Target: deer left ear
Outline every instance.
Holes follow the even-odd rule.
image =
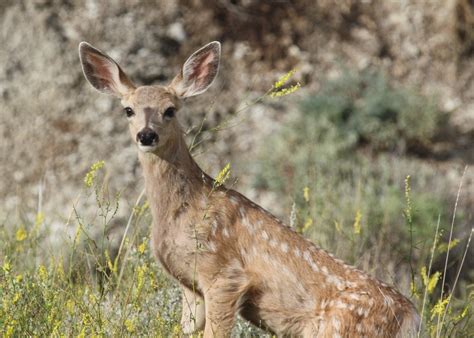
[[[179,75],[177,75],[170,85],[179,97],[184,98],[200,94],[206,91],[212,83],[217,75],[220,61],[221,47],[220,42],[215,41],[206,45],[192,54],[185,63]]]

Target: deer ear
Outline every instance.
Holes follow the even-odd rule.
[[[136,88],[117,63],[110,57],[86,42],[81,42],[79,45],[79,54],[84,75],[90,84],[96,89],[103,93],[114,95],[120,98]]]
[[[171,84],[172,87],[179,97],[184,98],[200,94],[206,91],[210,86],[214,80],[218,72],[219,64],[220,60],[221,46],[219,42],[215,41],[206,45],[192,54],[185,63],[180,74],[175,77]]]

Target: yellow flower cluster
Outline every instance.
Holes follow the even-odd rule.
[[[105,162],[103,161],[98,161],[91,166],[84,179],[84,184],[85,182],[86,187],[90,188],[93,185],[96,174],[96,172],[102,168],[105,164]]]
[[[353,228],[354,228],[354,233],[356,234],[360,234],[361,232],[361,221],[362,215],[360,211],[361,210],[357,210],[355,217]]]
[[[301,84],[297,83],[294,85],[288,86],[290,87],[283,88],[294,74],[297,70],[293,69],[286,74],[279,78],[280,79],[273,84],[270,94],[269,93],[270,97],[275,98],[285,96],[293,93],[298,90],[301,86]]]
[[[441,275],[441,273],[440,272],[436,272],[430,276],[428,276],[427,271],[425,266],[423,266],[420,272],[423,283],[426,289],[428,294],[431,294],[434,290]]]
[[[220,171],[215,180],[215,187],[218,187],[224,184],[230,176],[231,170],[231,168],[230,163],[227,163],[224,168]]]

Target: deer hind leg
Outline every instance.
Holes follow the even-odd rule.
[[[186,287],[182,287],[182,311],[181,322],[182,330],[184,334],[189,335],[197,331],[203,330],[205,325],[205,306],[203,297],[202,297]]]

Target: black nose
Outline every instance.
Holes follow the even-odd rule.
[[[137,140],[141,145],[148,146],[152,145],[153,143],[158,141],[158,135],[156,132],[149,128],[145,128],[138,132],[137,135]]]

